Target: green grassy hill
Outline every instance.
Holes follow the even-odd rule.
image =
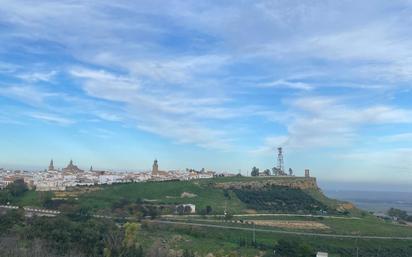
[[[31,205],[62,209],[64,214],[56,218],[65,219],[73,219],[72,223],[77,229],[72,231],[58,223],[58,227],[64,234],[78,238],[76,232],[79,227],[87,226],[88,222],[110,222],[116,222],[116,229],[131,218],[140,224],[138,239],[145,249],[151,249],[158,241],[170,248],[195,250],[201,257],[213,252],[214,256],[256,256],[264,252],[270,254],[275,247],[282,248],[285,242],[293,249],[305,246],[315,251],[328,251],[332,257],[354,256],[359,247],[359,256],[371,257],[378,256],[404,257],[412,256],[412,244],[410,240],[357,238],[361,236],[373,236],[412,237],[411,227],[390,221],[383,221],[357,209],[350,204],[327,198],[317,186],[315,178],[289,177],[226,177],[221,178],[184,181],[145,182],[86,187],[76,187],[64,192],[43,192],[27,191],[13,203],[23,205]],[[151,216],[150,208],[161,208],[162,213],[166,214],[161,206],[173,206],[183,203],[195,204],[197,212],[211,205],[213,215],[165,215],[160,219],[141,219],[141,214]],[[108,220],[81,218],[83,209],[78,207],[84,207],[95,213],[105,213],[118,218]],[[311,236],[291,233],[302,232],[347,235],[343,238]],[[221,215],[226,208],[230,213],[235,214],[231,219],[222,219]],[[313,216],[299,214],[324,214],[323,210],[332,215]],[[251,229],[257,227],[254,243]],[[45,226],[51,225],[45,221],[55,222],[53,219],[44,218]],[[173,224],[163,224],[164,220],[178,222]],[[197,224],[203,225],[207,224],[216,226],[193,226]],[[232,229],[236,228],[249,228],[250,230]],[[144,214],[143,209],[150,212]]]
[[[95,191],[82,194],[78,196],[78,203],[82,206],[94,209],[110,209],[115,203],[126,199],[131,202],[143,200],[146,204],[159,205],[195,204],[198,211],[211,205],[214,214],[222,214],[226,208],[230,213],[237,214],[241,213],[262,212],[285,213],[289,212],[298,213],[309,213],[316,214],[323,210],[336,214],[337,202],[331,200],[324,196],[318,189],[315,180],[296,177],[230,177],[228,178],[221,178],[185,181],[172,181],[119,184],[106,186],[99,186]]]

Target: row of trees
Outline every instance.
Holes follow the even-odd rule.
[[[267,176],[270,176],[271,174],[276,175],[287,175],[282,171],[280,171],[280,170],[276,168],[272,168],[272,172],[270,169],[266,169],[262,172]],[[252,169],[251,174],[251,176],[259,176],[259,168],[258,168],[254,166]],[[293,171],[290,167],[288,171],[289,175],[289,176],[293,176]]]
[[[405,211],[400,209],[394,208],[390,208],[388,211],[388,215],[392,217],[394,217],[404,221],[412,222],[412,215],[407,215],[409,214]]]
[[[259,176],[259,168],[258,168],[254,166],[252,169],[251,174],[251,176]],[[271,171],[268,169],[266,169],[262,172],[267,176],[271,175]]]

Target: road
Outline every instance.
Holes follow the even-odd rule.
[[[254,214],[236,214],[232,216],[237,218],[248,217],[268,217],[272,216],[285,217],[301,217],[318,218],[339,219],[345,219],[349,220],[360,219],[359,217],[347,217],[343,216],[323,215],[303,214],[282,213],[258,213]],[[185,217],[189,218],[196,217],[204,217],[201,215],[163,215],[162,217],[174,218],[179,217]],[[224,215],[204,215],[207,217],[224,217]]]
[[[412,241],[412,237],[399,237],[377,236],[355,235],[333,234],[320,233],[304,232],[286,231],[270,229],[258,228],[254,228],[231,226],[222,225],[214,224],[210,224],[194,223],[178,221],[162,220],[147,220],[148,222],[165,224],[178,225],[215,228],[248,231],[263,232],[289,235],[306,236],[325,237],[330,238],[353,239],[368,239],[391,240],[405,240]],[[55,216],[61,213],[59,211],[55,211],[44,209],[38,209],[34,208],[24,207],[25,211],[28,212],[35,213],[39,215],[50,216]],[[92,215],[96,218],[114,219],[118,218],[112,216]],[[17,209],[20,207],[14,206],[8,206],[0,205],[0,210],[1,208],[8,209]],[[123,219],[131,220],[135,220],[137,218],[131,217],[127,217]]]
[[[295,235],[302,236],[309,236],[322,237],[346,239],[368,239],[391,240],[408,240],[412,241],[412,237],[398,237],[376,236],[349,235],[337,234],[316,233],[306,232],[298,232],[277,230],[258,228],[249,228],[243,227],[229,226],[213,224],[209,224],[193,223],[176,221],[158,220],[149,220],[149,222],[154,223],[181,225],[204,227],[237,230],[263,232],[281,234]]]

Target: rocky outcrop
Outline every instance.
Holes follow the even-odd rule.
[[[262,189],[273,186],[282,186],[289,187],[295,189],[300,189],[304,190],[313,189],[317,190],[319,189],[316,182],[316,178],[289,177],[270,177],[266,178],[258,178],[254,180],[241,181],[225,182],[217,183],[213,186],[216,188],[225,189],[242,189],[257,190]]]

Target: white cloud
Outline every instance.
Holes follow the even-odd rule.
[[[178,143],[194,144],[207,148],[211,148],[228,149],[228,142],[227,135],[220,130],[211,128],[203,123],[202,119],[209,118],[213,119],[228,118],[236,114],[231,110],[223,108],[219,106],[224,100],[204,97],[199,98],[193,97],[183,94],[159,92],[144,88],[140,85],[139,81],[130,76],[117,76],[105,71],[96,71],[84,69],[78,69],[71,72],[73,76],[84,79],[83,88],[88,95],[98,98],[113,101],[117,101],[125,104],[121,111],[108,114],[110,115],[100,113],[96,114],[101,118],[120,121],[131,123],[135,123],[137,128],[157,134],[163,137],[171,139]]]
[[[257,148],[250,151],[251,154],[264,155],[268,155],[273,154],[277,147],[282,147],[286,144],[289,139],[288,136],[271,136],[265,138],[262,146]]]
[[[101,71],[96,71],[85,69],[76,69],[71,71],[71,73],[73,76],[85,79],[84,90],[90,95],[96,97],[114,101],[126,101],[130,102],[136,100],[136,96],[138,96],[139,87],[139,82],[134,79],[122,76],[118,76],[108,72],[100,70]]]
[[[23,73],[16,76],[28,82],[39,82],[37,81],[50,82],[54,78],[57,73],[57,71],[51,71],[47,72],[39,72]]]
[[[112,137],[116,134],[113,131],[101,128],[97,128],[95,129],[91,129],[93,130],[87,129],[83,129],[79,130],[80,133],[89,135],[90,136],[96,137],[104,139],[107,139]]]
[[[347,103],[344,103],[342,99],[329,97],[303,97],[290,102],[289,116],[287,121],[284,121],[287,127],[287,135],[283,135],[266,138],[263,146],[253,151],[258,152],[266,152],[271,148],[282,146],[289,148],[308,149],[331,147],[351,147],[357,140],[361,140],[360,130],[362,126],[388,124],[412,124],[412,110],[380,105],[378,106],[354,107]],[[410,135],[402,135],[401,137],[406,137]]]
[[[369,150],[356,150],[348,153],[335,155],[334,157],[339,160],[352,161],[360,161],[365,164],[368,165],[381,168],[383,167],[387,172],[403,170],[410,172],[412,175],[411,165],[412,167],[412,160],[410,157],[412,154],[412,148],[393,148],[395,149]]]
[[[16,99],[25,103],[26,104],[30,105],[35,104],[42,104],[47,98],[52,97],[57,95],[55,93],[45,92],[34,86],[18,85],[14,85],[12,86],[5,86],[1,88],[0,92],[0,96]]]
[[[130,72],[139,76],[144,76],[158,81],[182,84],[187,83],[194,80],[196,76],[202,75],[217,71],[225,64],[229,61],[227,56],[209,55],[199,56],[187,56],[178,58],[174,58],[171,60],[145,60],[128,63],[121,62],[120,66],[127,67]]]
[[[43,113],[29,113],[28,115],[33,118],[51,123],[54,123],[60,125],[70,125],[75,123],[73,120],[58,116],[53,114]]]
[[[305,90],[312,90],[314,87],[311,85],[307,83],[296,81],[297,82],[293,81],[281,80],[277,80],[275,81],[266,83],[262,83],[257,85],[258,87],[267,88],[275,87],[276,88],[282,88],[282,87],[294,89]]]
[[[82,63],[83,67],[69,68],[69,74],[78,79],[85,95],[74,96],[70,93],[59,94],[71,107],[58,106],[57,109],[80,113],[85,112],[105,120],[132,123],[138,128],[169,138],[175,142],[196,144],[205,147],[227,148],[234,138],[231,120],[258,117],[285,125],[288,135],[277,137],[267,137],[260,151],[265,151],[274,144],[284,144],[290,147],[319,147],[346,146],[357,140],[359,130],[364,124],[411,123],[411,111],[382,104],[361,107],[336,97],[301,97],[318,91],[319,84],[354,89],[358,87],[380,90],[402,80],[411,80],[412,54],[409,28],[410,22],[407,13],[399,13],[399,18],[392,18],[384,11],[388,3],[371,4],[367,1],[343,1],[325,3],[321,1],[262,1],[250,3],[201,3],[197,1],[142,2],[84,1],[39,1],[35,6],[28,1],[18,2],[5,0],[0,7],[0,22],[8,25],[11,29],[2,31],[0,53],[21,46],[25,54],[52,54],[55,50],[77,63]],[[238,77],[240,81],[252,75],[262,78],[284,78],[256,86],[269,88],[274,94],[288,88],[300,90],[293,97],[287,96],[283,104],[289,109],[282,113],[273,106],[281,106],[267,100],[265,95],[257,95],[237,83],[227,83],[227,77]],[[0,94],[24,102],[42,104],[56,95],[34,86],[13,86],[1,88]],[[53,79],[56,73],[39,72],[29,66],[15,74],[29,83],[48,82]],[[16,67],[0,63],[0,71],[15,72]],[[395,6],[404,7],[404,3],[391,1]],[[375,87],[377,77],[382,86]],[[278,94],[273,99],[280,99],[284,95]]]
[[[18,65],[13,64],[4,62],[0,62],[0,73],[12,73],[16,71],[19,67]]]

